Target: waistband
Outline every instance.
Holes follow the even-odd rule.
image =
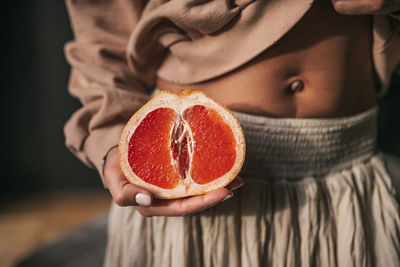
[[[237,112],[233,112],[239,121],[243,129],[246,141],[246,159],[240,175],[246,178],[274,180],[289,179],[287,180],[300,179],[306,177],[318,177],[350,167],[355,164],[367,160],[376,153],[376,130],[377,108],[373,108],[357,115],[339,118],[305,119],[271,118]]]
[[[248,181],[253,180],[296,180],[308,177],[321,177],[333,172],[349,168],[355,164],[365,161],[372,157],[377,151],[376,143],[377,131],[377,106],[356,115],[337,118],[306,119],[276,118],[255,115],[234,111],[233,113],[239,121],[243,129],[246,143],[246,157],[240,175]],[[161,91],[156,87],[151,96]]]

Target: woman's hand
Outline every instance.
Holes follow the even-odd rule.
[[[203,195],[177,199],[167,200],[154,199],[149,191],[132,184],[126,179],[120,167],[117,148],[113,148],[108,154],[106,160],[104,168],[104,181],[110,192],[114,201],[121,206],[136,206],[137,211],[141,213],[144,216],[153,216],[157,215],[168,216],[183,216],[203,210],[212,206],[232,196],[232,192],[231,191],[243,185],[243,181],[240,177],[236,177],[227,187],[218,189]]]
[[[400,0],[332,0],[332,3],[336,11],[341,14],[357,15],[378,14],[389,14],[396,11],[400,11]]]

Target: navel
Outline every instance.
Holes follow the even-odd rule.
[[[304,82],[301,80],[297,79],[290,83],[289,87],[288,88],[291,93],[296,93],[302,91],[304,88]]]

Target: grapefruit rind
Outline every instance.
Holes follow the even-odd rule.
[[[130,183],[140,186],[148,190],[153,194],[155,198],[164,199],[172,199],[204,194],[213,190],[224,187],[230,183],[238,174],[243,164],[245,156],[245,141],[242,129],[238,121],[229,109],[216,102],[200,91],[187,89],[183,90],[173,90],[175,91],[165,90],[161,91],[157,94],[134,114],[128,122],[122,132],[119,145],[119,159],[122,171]],[[159,108],[168,108],[173,109],[178,113],[182,113],[185,109],[195,105],[202,105],[216,110],[226,123],[230,126],[236,141],[236,157],[235,162],[230,170],[222,176],[208,183],[203,185],[195,183],[192,179],[185,178],[179,185],[172,189],[165,189],[146,182],[133,173],[128,161],[128,146],[130,138],[147,114],[152,111]]]

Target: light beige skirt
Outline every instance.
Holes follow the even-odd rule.
[[[390,179],[383,164],[382,155],[376,148],[376,107],[356,116],[334,119],[278,119],[235,113],[243,127],[246,139],[247,149],[245,165],[241,173],[246,183],[241,189],[237,190],[232,198],[200,213],[185,217],[160,217],[144,218],[131,207],[112,206],[109,219],[109,237],[105,261],[106,267],[187,266],[194,267],[239,266],[248,267],[267,266],[271,267],[340,266],[352,267],[373,266],[400,267],[400,223],[398,209]]]

